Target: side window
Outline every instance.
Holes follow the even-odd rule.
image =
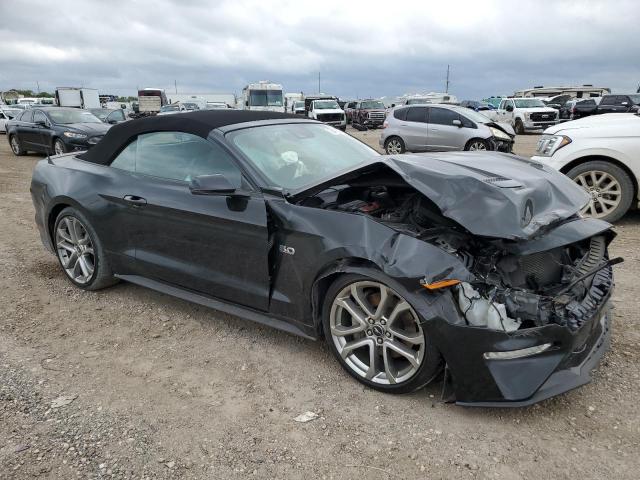
[[[393,111],[393,115],[396,119],[404,121],[406,120],[407,111],[410,110],[407,108],[401,108]]]
[[[33,122],[45,122],[46,124],[46,117],[43,112],[39,111],[35,111],[34,114]]]
[[[629,97],[628,97],[624,95],[618,95],[616,101],[617,99],[616,103],[619,105],[622,105],[622,103],[627,102],[627,104],[629,104],[631,103]]]
[[[23,114],[20,119],[23,122],[32,122],[33,115],[33,111],[31,110],[25,110]]]
[[[216,144],[211,143],[198,136],[181,132],[156,132],[141,135],[131,143],[114,159],[111,166],[138,173],[162,178],[187,182],[197,176],[203,175],[224,174],[232,185],[241,186],[241,172],[228,153]]]
[[[429,119],[429,123],[434,124],[447,125],[451,126],[454,119],[455,120],[459,120],[459,115],[454,111],[442,108],[432,107],[430,111]]]
[[[122,121],[125,120],[124,114],[122,110],[117,110],[113,112],[107,117],[108,122],[110,120]]]
[[[406,117],[406,121],[419,122],[423,123],[427,123],[427,107],[412,107],[407,109]]]
[[[608,95],[610,96],[604,96],[602,99],[600,104],[603,105],[612,105],[614,104],[615,96]]]

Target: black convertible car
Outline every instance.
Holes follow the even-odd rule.
[[[621,259],[608,259],[607,246],[614,236],[608,223],[577,215],[589,197],[567,177],[539,163],[508,154],[485,152],[382,156],[349,135],[315,121],[270,112],[202,111],[141,119],[114,126],[97,145],[86,153],[60,155],[40,161],[34,170],[31,191],[42,241],[56,256],[72,284],[92,291],[125,280],[312,339],[324,337],[341,365],[360,382],[386,392],[410,392],[427,384],[445,370],[446,384],[459,404],[517,406],[530,404],[584,384],[607,347],[610,333],[608,308],[613,285],[612,266]]]

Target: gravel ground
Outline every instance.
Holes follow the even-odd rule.
[[[640,337],[635,323],[639,293],[632,283],[640,276],[638,246],[640,215],[631,214],[618,225],[612,253],[627,258],[617,270],[612,346],[590,385],[526,409],[466,409],[440,402],[441,383],[407,396],[389,396],[364,388],[343,372],[323,343],[304,340],[126,283],[94,294],[72,288],[54,259],[40,244],[28,190],[31,171],[39,156],[13,157],[4,138],[0,137],[0,444],[0,479],[146,478],[223,479],[234,478],[411,479],[637,479],[640,468],[640,382],[639,355]],[[518,137],[517,152],[531,155],[536,136]],[[296,423],[293,418],[309,410],[319,417],[307,423]],[[356,133],[367,140],[377,142],[377,132]]]

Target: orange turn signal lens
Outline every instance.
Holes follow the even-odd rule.
[[[435,290],[452,286],[457,285],[461,283],[459,280],[451,279],[449,279],[427,284],[422,284],[423,287],[429,290]]]

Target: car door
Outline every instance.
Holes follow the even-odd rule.
[[[52,150],[51,137],[52,139],[51,123],[47,116],[41,110],[34,110],[33,117],[33,145],[37,151],[49,154]]]
[[[20,121],[16,128],[19,140],[24,150],[32,150],[36,148],[36,135],[37,137],[35,126],[33,123],[33,110],[26,110],[20,118]]]
[[[399,127],[402,138],[405,144],[406,150],[411,151],[426,151],[428,143],[427,113],[427,107],[423,106],[415,106],[406,108],[406,113],[403,120],[399,120]]]
[[[611,113],[615,111],[615,106],[617,99],[618,95],[608,95],[603,97],[597,109],[598,113]]]
[[[458,113],[450,109],[438,107],[429,107],[428,140],[428,149],[431,151],[439,151],[462,150],[469,138],[469,128],[463,126],[462,122]],[[456,120],[460,125],[454,124]]]
[[[219,144],[190,134],[177,132],[157,132],[140,136],[126,148],[135,150],[135,161],[115,159],[111,166],[130,171],[136,178],[123,198],[136,212],[136,220],[129,233],[130,240],[135,249],[136,269],[142,275],[231,302],[266,311],[268,307],[269,292],[267,215],[265,203],[260,192],[252,191],[245,197],[218,195],[195,195],[189,190],[189,180],[199,175],[223,174],[235,185],[249,188],[232,156]]]

